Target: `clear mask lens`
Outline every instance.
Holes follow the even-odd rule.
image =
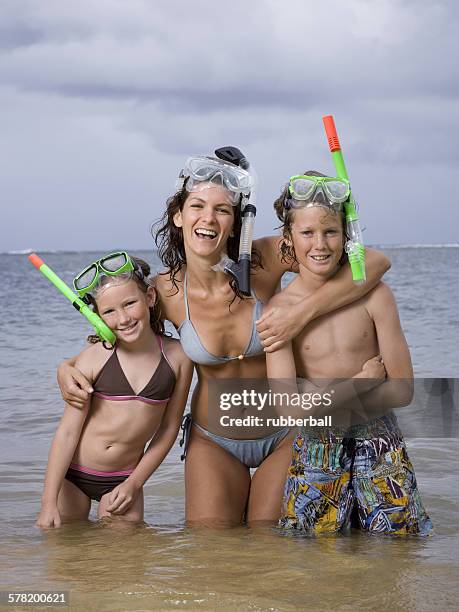
[[[253,185],[253,179],[249,172],[237,166],[210,157],[200,156],[187,159],[183,173],[185,177],[189,177],[195,181],[211,181],[217,184],[224,186],[229,190],[235,193],[248,195]]]
[[[349,184],[345,180],[324,178],[309,176],[297,176],[290,179],[289,191],[291,198],[289,202],[290,207],[297,209],[302,207],[319,206],[331,208],[336,212],[341,211],[341,206],[348,198],[350,194]]]
[[[342,204],[331,199],[324,190],[321,185],[319,185],[313,189],[311,195],[306,199],[298,199],[295,197],[289,200],[291,208],[296,209],[318,207],[322,207],[336,212],[340,212],[342,208]]]
[[[190,177],[186,183],[186,189],[189,193],[199,191],[217,186],[221,186],[226,190],[228,199],[231,205],[235,206],[239,203],[240,194],[233,191],[227,188],[226,184],[222,181],[222,177],[215,176],[205,181],[199,181]]]
[[[75,277],[74,285],[77,290],[82,290],[89,286],[94,280],[97,274],[97,268],[95,264],[92,264],[88,269],[84,271],[76,278]]]
[[[126,252],[115,252],[93,263],[76,277],[73,282],[74,287],[81,297],[88,293],[106,286],[112,281],[118,284],[131,279],[136,266]],[[118,283],[116,279],[121,279]],[[139,278],[141,273],[139,269]]]
[[[199,180],[206,180],[210,178],[214,174],[216,170],[215,163],[211,163],[211,160],[207,160],[206,158],[197,157],[195,158],[190,158],[186,161],[185,168],[185,174],[194,177]]]
[[[115,272],[123,267],[127,263],[127,259],[124,253],[120,253],[113,256],[104,259],[100,261],[101,268],[105,269],[109,272]]]
[[[344,202],[348,198],[349,194],[349,188],[347,184],[342,181],[327,181],[323,183],[326,194],[332,202]]]
[[[312,196],[316,188],[316,184],[314,181],[304,178],[293,180],[291,187],[291,192],[293,196],[296,200],[309,200]]]
[[[95,294],[105,290],[106,289],[113,286],[118,286],[127,284],[133,277],[133,272],[129,271],[115,276],[108,276],[100,273],[96,284],[92,290]]]
[[[214,174],[210,180],[218,183],[225,187],[230,191],[238,195],[250,189],[250,185],[245,179],[246,177],[237,176],[231,172],[224,170],[219,170]]]

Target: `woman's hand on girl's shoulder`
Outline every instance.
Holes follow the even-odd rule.
[[[57,381],[60,388],[61,394],[65,402],[78,409],[84,408],[93,390],[92,383],[96,375],[110,355],[109,351],[103,347],[102,343],[96,343],[87,347],[75,358],[63,362],[59,365],[57,373]]]
[[[75,408],[80,409],[84,408],[93,390],[91,384],[78,368],[65,361],[59,365],[57,373],[57,380],[63,400]]]

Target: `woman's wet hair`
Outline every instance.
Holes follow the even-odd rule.
[[[131,260],[136,264],[143,274],[138,274],[134,271],[132,278],[142,292],[146,295],[149,287],[153,286],[151,282],[149,282],[149,277],[151,270],[149,264],[140,258],[131,256]],[[153,306],[149,306],[150,316],[150,326],[154,333],[158,335],[165,335],[164,319],[163,319],[160,307],[159,300],[156,300]],[[86,294],[87,302],[93,309],[96,314],[99,314],[96,300],[94,296],[90,294]],[[94,344],[101,341],[97,335],[89,335],[87,341]]]
[[[287,204],[291,197],[289,190],[289,183],[287,183],[282,190],[280,195],[274,202],[274,208],[277,216],[281,223],[278,229],[282,229],[283,239],[280,244],[281,261],[290,265],[297,262],[293,245],[291,243],[292,228],[294,217],[296,210]],[[308,170],[303,173],[304,176],[326,177],[328,176],[316,170]],[[343,233],[345,240],[347,240],[345,219],[344,212],[334,213],[339,215],[342,221]],[[343,254],[339,262],[340,266],[348,261],[347,254],[343,248]],[[287,241],[291,241],[289,245]]]
[[[168,271],[160,273],[169,276],[174,287],[178,293],[177,275],[186,263],[186,257],[182,229],[174,224],[174,216],[183,209],[187,198],[192,194],[186,188],[187,178],[179,191],[169,198],[166,203],[166,210],[160,220],[150,229],[156,245],[158,256]],[[232,235],[228,237],[226,252],[230,259],[238,262],[239,254],[239,243],[242,224],[241,205],[242,195],[237,205],[233,207],[234,213],[234,221]],[[263,267],[261,254],[257,249],[252,248],[251,266],[252,270]],[[231,276],[230,285],[236,297],[243,299],[244,295],[240,293],[235,279]]]

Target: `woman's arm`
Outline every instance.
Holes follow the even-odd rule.
[[[85,376],[76,365],[78,359],[83,356],[86,352],[91,350],[92,345],[87,347],[77,356],[64,361],[59,364],[57,372],[57,381],[63,398],[66,403],[78,409],[83,409],[90,397],[93,390],[91,384]]]
[[[279,305],[270,309],[269,304],[262,316],[257,323],[257,329],[266,352],[275,351],[287,341],[295,337],[311,320],[358,300],[376,286],[385,272],[390,268],[390,262],[383,253],[366,248],[366,271],[367,279],[366,283],[359,285],[353,283],[351,270],[348,265],[344,265],[334,277],[328,281],[311,296],[303,299],[294,304],[289,303],[287,309]]]
[[[182,354],[178,366],[172,361],[177,380],[172,397],[169,401],[159,428],[155,434],[141,460],[129,478],[111,492],[107,511],[117,515],[124,514],[130,507],[134,501],[137,494],[144,484],[164,460],[176,440],[188,396],[193,370],[193,363]]]

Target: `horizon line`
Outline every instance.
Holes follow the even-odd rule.
[[[5,255],[28,255],[35,252],[48,253],[46,254],[69,253],[76,253],[105,252],[107,249],[93,248],[86,248],[77,250],[73,249],[54,249],[50,248],[40,249],[25,248],[23,249],[13,249],[5,251],[0,251],[0,254]],[[391,244],[387,243],[376,243],[367,245],[370,248],[386,249],[409,248],[459,248],[459,243],[395,243]],[[124,248],[123,249],[129,252],[150,251],[155,254],[157,254],[157,250],[150,247]]]

